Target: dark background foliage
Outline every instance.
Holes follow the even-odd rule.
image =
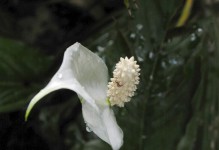
[[[183,1],[167,0],[101,0],[0,0],[0,150],[7,150],[66,150],[103,150],[110,149],[110,146],[98,139],[94,134],[86,132],[85,125],[81,112],[81,104],[74,92],[66,90],[61,90],[48,95],[33,108],[28,123],[24,121],[25,110],[30,100],[39,90],[43,88],[58,68],[61,63],[65,48],[78,41],[95,52],[104,59],[109,69],[110,76],[115,65],[122,56],[134,56],[141,68],[140,84],[132,101],[123,108],[113,108],[119,124],[124,132],[124,141],[123,150],[143,149],[148,150],[219,150],[218,140],[219,120],[218,112],[219,108],[219,50],[218,9],[219,3],[215,0],[187,0]],[[190,11],[184,12],[183,10],[188,2],[193,2],[190,15],[181,26],[175,27],[180,17]]]

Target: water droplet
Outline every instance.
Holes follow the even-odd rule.
[[[105,48],[101,46],[97,46],[97,50],[100,52],[102,52],[106,49]]]
[[[192,32],[190,39],[191,41],[195,41],[196,39],[196,35],[193,33]]]
[[[152,80],[153,80],[153,75],[150,75],[149,79]]]
[[[108,42],[108,46],[110,46],[114,44],[114,42],[115,41],[111,40]]]
[[[137,58],[139,62],[143,62],[144,60],[142,57],[138,56],[137,57]]]
[[[182,65],[184,62],[182,58],[178,56],[174,56],[176,57],[169,58],[168,62],[170,63],[168,64],[177,65]]]
[[[199,32],[203,32],[203,29],[202,28],[198,28],[197,32],[198,31]]]
[[[139,31],[140,30],[143,28],[143,25],[141,24],[137,24],[136,27]]]
[[[211,149],[215,149],[215,143],[213,139],[210,144]]]
[[[157,94],[158,95],[156,96],[161,98],[165,96],[165,95],[166,94],[161,92]]]
[[[86,124],[86,131],[88,132],[92,132],[91,128]]]
[[[143,48],[140,44],[137,48],[137,50],[138,50],[142,51],[142,47]]]
[[[135,33],[131,33],[130,36],[131,39],[133,39],[137,36],[136,35]]]
[[[142,135],[141,137],[142,139],[146,139],[148,137],[146,135]]]
[[[168,39],[167,42],[168,43],[172,42],[172,39]]]
[[[173,58],[174,59],[170,59],[169,62],[169,63],[173,65],[177,65],[178,64],[177,60]]]
[[[162,68],[166,68],[167,67],[166,62],[162,61],[161,64]]]
[[[105,39],[109,37],[109,33],[105,33],[102,37],[102,39]]]
[[[60,73],[57,75],[59,79],[62,79],[63,75]]]
[[[197,31],[197,35],[200,36],[202,35],[203,31],[203,29],[202,28],[198,28]]]
[[[152,52],[149,53],[149,58],[152,59],[154,58],[154,53]]]
[[[141,34],[140,39],[144,41],[145,40],[144,35],[143,37]]]

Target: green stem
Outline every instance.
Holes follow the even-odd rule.
[[[144,127],[145,119],[145,114],[147,99],[151,96],[149,96],[151,92],[152,87],[154,79],[154,74],[156,70],[158,62],[158,56],[157,56],[153,64],[152,70],[149,77],[150,79],[149,78],[148,88],[145,95],[146,99],[145,97],[146,100],[143,101],[142,116],[141,128],[140,135],[141,135],[140,140],[140,149],[143,150],[144,150],[144,145],[146,138],[144,135],[145,131],[145,125]]]

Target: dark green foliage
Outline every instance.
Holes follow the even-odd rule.
[[[29,100],[33,93],[36,93],[36,89],[38,91],[42,82],[39,77],[45,75],[51,65],[51,62],[54,60],[50,57],[47,57],[34,49],[30,49],[21,42],[17,42],[9,39],[0,38],[0,68],[1,72],[0,77],[0,112],[5,113],[21,109],[27,104],[28,104]]]
[[[134,56],[140,65],[141,71],[140,83],[136,92],[130,103],[126,104],[124,108],[113,108],[119,124],[124,132],[124,141],[123,150],[215,150],[219,148],[218,142],[219,122],[219,41],[218,16],[215,11],[216,2],[195,1],[191,16],[184,26],[180,28],[174,28],[184,3],[172,0],[142,0],[136,1],[124,0],[129,13],[125,10],[116,12],[113,20],[107,18],[93,28],[91,34],[82,41],[83,45],[98,53],[105,61],[109,69],[110,76],[120,57],[129,56]],[[42,143],[44,149],[61,150],[66,149],[83,150],[102,150],[111,149],[108,145],[97,138],[91,133],[86,132],[81,112],[81,105],[76,95],[69,91],[59,91],[46,97],[37,105],[28,122],[23,122],[24,115],[23,113],[31,97],[48,82],[58,67],[63,50],[50,56],[44,54],[40,51],[29,48],[22,43],[3,38],[0,38],[0,114],[0,149],[15,149],[13,147],[33,149],[42,149],[32,145]],[[17,130],[10,127],[17,127]],[[23,132],[24,136],[20,138]]]

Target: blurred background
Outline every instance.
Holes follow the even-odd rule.
[[[0,0],[0,150],[111,150],[110,146],[102,141],[92,133],[86,131],[86,127],[81,112],[81,104],[74,92],[66,90],[60,90],[45,97],[34,107],[27,122],[24,121],[24,116],[28,103],[35,94],[46,85],[61,64],[64,52],[67,47],[78,41],[103,58],[109,69],[109,75],[112,76],[112,72],[120,57],[129,56],[134,56],[141,68],[140,84],[131,102],[127,103],[124,108],[113,108],[118,122],[124,133],[124,144],[121,150],[219,150],[219,144],[219,33],[219,17],[218,12],[219,0],[104,0],[100,1],[96,0]]]

